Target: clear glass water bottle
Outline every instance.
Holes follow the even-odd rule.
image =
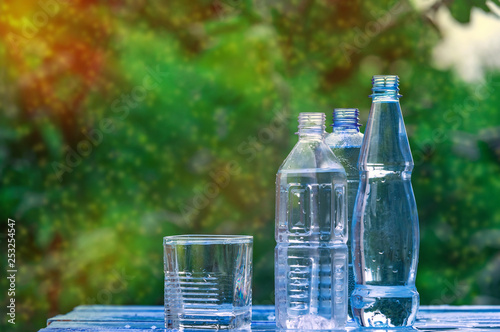
[[[301,113],[299,117],[299,140],[279,169],[276,182],[276,221],[275,236],[277,243],[275,251],[275,302],[277,327],[283,329],[313,330],[341,328],[345,326],[347,315],[347,270],[346,187],[347,183],[345,171],[324,141],[325,129],[325,115],[321,113]]]
[[[351,297],[352,311],[355,320],[360,326],[375,327],[397,327],[410,326],[414,323],[419,304],[419,296],[415,284],[419,246],[419,231],[417,209],[411,182],[411,174],[413,167],[413,161],[399,102],[399,78],[392,76],[373,76],[372,103],[359,160],[359,166],[361,181],[356,201],[352,227],[352,251],[355,281],[355,289]]]
[[[359,112],[357,108],[340,108],[334,109],[333,116],[333,132],[325,137],[325,142],[332,150],[337,158],[345,169],[347,177],[347,207],[348,211],[347,216],[347,225],[351,225],[355,202],[358,190],[360,177],[357,165],[360,151],[363,140],[363,135],[359,129],[360,125],[358,116]],[[354,289],[354,279],[351,255],[349,254],[348,273],[348,297],[349,299]],[[351,249],[350,237],[347,242],[348,252],[350,253]],[[351,307],[349,301],[348,310],[348,315],[351,315]]]

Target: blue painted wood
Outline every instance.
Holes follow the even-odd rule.
[[[101,331],[105,332],[142,331],[165,331],[163,324],[163,306],[127,306],[105,305],[88,305],[77,307],[66,315],[59,315],[49,319],[47,328],[40,330],[40,332],[80,332]],[[415,326],[416,330],[435,331],[453,331],[457,332],[474,331],[500,331],[500,306],[422,306],[419,311]],[[253,306],[252,331],[275,331],[274,312],[274,306]],[[349,322],[346,331],[353,331],[357,329],[353,322]]]

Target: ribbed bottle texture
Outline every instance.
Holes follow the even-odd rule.
[[[353,212],[360,179],[359,172],[357,164],[361,147],[363,140],[363,135],[359,130],[359,111],[355,108],[340,108],[333,111],[333,132],[326,137],[325,141],[345,169],[347,177],[347,224],[351,226]],[[354,279],[351,255],[349,254],[348,275],[348,295],[350,296],[354,289]],[[350,238],[347,243],[349,253],[352,248]],[[348,313],[350,316],[351,309],[349,304],[348,309]]]
[[[301,113],[299,117],[299,140],[279,169],[276,180],[276,229],[275,236],[277,243],[275,252],[276,320],[279,328],[284,329],[315,330],[341,328],[345,326],[346,319],[347,289],[346,202],[346,173],[324,141],[325,117],[323,113]]]

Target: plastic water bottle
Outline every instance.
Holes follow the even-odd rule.
[[[415,287],[415,283],[419,246],[419,230],[416,204],[411,183],[411,172],[413,168],[413,162],[399,102],[399,80],[397,76],[373,76],[372,105],[359,160],[361,179],[353,217],[352,250],[355,280],[355,289],[351,297],[353,315],[355,320],[360,326],[379,327],[397,327],[410,326],[414,323],[419,304],[419,295]]]
[[[299,117],[299,140],[279,169],[276,182],[276,221],[275,236],[277,243],[275,251],[275,301],[277,326],[281,329],[310,330],[344,328],[347,317],[347,270],[346,187],[347,183],[345,171],[324,141],[325,129],[325,115],[321,113],[301,113]]]
[[[348,211],[347,216],[347,225],[351,224],[359,183],[359,171],[357,165],[360,151],[363,140],[363,135],[359,130],[360,125],[358,116],[360,112],[355,108],[340,108],[333,111],[333,132],[326,137],[325,141],[332,150],[337,158],[345,169],[347,177],[347,207]],[[347,244],[349,254],[348,275],[348,297],[350,297],[354,289],[354,279],[352,261],[350,253],[351,249],[351,242],[349,238]],[[349,301],[348,310],[348,315],[350,315],[352,310]]]

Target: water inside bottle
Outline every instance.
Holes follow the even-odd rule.
[[[349,228],[351,225],[352,219],[359,183],[359,171],[357,167],[357,164],[361,147],[359,146],[342,146],[338,147],[330,146],[332,151],[345,169],[347,176],[347,202],[348,212],[347,223]],[[348,293],[352,295],[355,285],[354,274],[352,260],[349,258],[348,269]],[[347,245],[350,252],[351,246],[351,236],[349,235]],[[349,301],[348,314],[351,315],[351,307]]]
[[[410,322],[414,320],[419,306],[419,297],[418,293],[414,287],[398,286],[358,286],[354,291],[352,295],[352,306],[355,318],[361,326],[382,327],[395,327],[406,326]]]
[[[341,242],[346,232],[345,225],[336,216],[332,216],[332,210],[339,214],[346,208],[341,206],[345,195],[345,174],[339,170],[331,169],[315,169],[296,171],[279,170],[277,177],[277,185],[279,189],[279,197],[277,201],[278,223],[276,229],[276,237],[278,242],[299,241],[330,241],[337,237]],[[338,224],[332,226],[332,220],[338,220]]]
[[[345,244],[334,245],[326,244],[319,246],[314,246],[286,244],[279,244],[276,248],[276,259],[277,265],[276,269],[278,302],[276,303],[277,309],[287,314],[278,317],[280,325],[290,329],[332,329],[344,326],[347,313],[346,308],[347,294],[345,284],[347,280],[347,271],[346,267],[347,257],[347,248]]]
[[[314,170],[288,171],[280,170],[276,178],[279,189],[277,234],[278,243],[276,249],[276,281],[278,325],[290,329],[331,329],[345,326],[346,312],[347,290],[345,286],[347,282],[347,247],[344,241],[345,231],[342,216],[332,216],[332,212],[342,214],[345,195],[345,175],[334,169],[315,169]],[[338,221],[337,225],[331,220]]]

